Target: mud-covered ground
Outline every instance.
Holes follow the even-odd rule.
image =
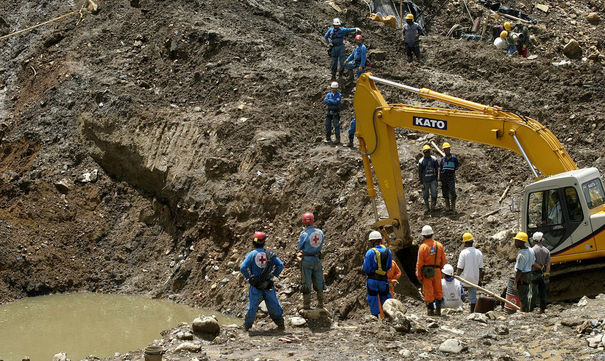
[[[530,1],[514,1],[509,4],[531,14],[540,23],[530,28],[540,44],[529,51],[539,57],[531,60],[503,55],[486,42],[468,42],[443,36],[456,22],[469,26],[462,2],[450,2],[434,19],[430,34],[422,39],[423,64],[407,64],[399,32],[367,19],[367,6],[361,1],[337,1],[341,13],[324,1],[139,1],[99,1],[100,11],[95,15],[85,13],[81,24],[76,26],[77,15],[0,42],[0,132],[0,302],[22,297],[82,290],[113,293],[141,293],[214,309],[239,317],[245,312],[247,290],[236,270],[250,246],[250,235],[257,229],[269,233],[268,245],[287,263],[278,287],[287,314],[293,314],[300,297],[294,250],[303,211],[313,211],[327,238],[324,255],[328,308],[361,329],[374,327],[355,323],[367,313],[360,265],[365,247],[364,237],[373,221],[360,158],[356,150],[323,144],[323,99],[330,77],[323,35],[333,17],[339,16],[346,25],[361,28],[371,52],[378,52],[372,71],[378,76],[476,101],[516,109],[540,121],[555,133],[580,167],[595,166],[604,170],[601,153],[605,85],[602,62],[575,60],[563,67],[551,64],[565,59],[561,48],[574,37],[587,54],[591,45],[602,51],[602,25],[590,25],[585,16],[592,11],[604,16],[603,2],[551,1],[549,13],[540,12]],[[517,228],[517,213],[508,211],[509,197],[500,205],[497,200],[512,178],[515,200],[532,177],[521,157],[505,151],[450,139],[454,153],[460,157],[458,215],[424,215],[414,169],[420,147],[429,139],[439,144],[446,139],[400,130],[398,139],[412,231],[416,235],[425,223],[431,224],[446,248],[448,261],[454,263],[460,250],[458,239],[463,232],[472,231],[487,260],[486,286],[499,291],[512,270],[513,249],[507,241],[496,241],[490,236]],[[0,35],[64,14],[80,6],[73,1],[26,2],[9,0],[0,3]],[[344,97],[343,134],[352,115],[353,80],[341,79]],[[391,89],[381,89],[389,102],[439,106]],[[484,15],[486,9],[472,1],[468,4],[474,16]],[[490,218],[484,215],[502,208]]]

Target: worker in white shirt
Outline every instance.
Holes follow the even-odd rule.
[[[462,239],[465,247],[459,255],[456,273],[465,280],[476,285],[481,285],[484,273],[483,253],[474,247],[473,248],[474,236],[468,232],[463,234]],[[477,300],[476,290],[477,289],[463,282],[463,284],[467,289],[470,306],[470,312],[473,314]]]
[[[444,274],[444,279],[441,280],[443,293],[443,308],[459,308],[463,306],[463,302],[465,299],[465,294],[464,289],[461,283],[453,277],[454,275],[454,270],[452,265],[446,264],[441,272]]]

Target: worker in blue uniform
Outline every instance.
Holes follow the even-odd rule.
[[[335,143],[336,145],[340,144],[340,114],[342,94],[338,90],[339,87],[338,82],[334,81],[331,84],[331,91],[327,93],[324,99],[324,102],[327,106],[327,112],[325,120],[325,128],[326,142],[331,143],[331,139],[332,127],[334,128],[335,138]]]
[[[377,231],[372,231],[369,235],[369,240],[372,246],[366,253],[362,268],[369,278],[366,283],[367,289],[367,299],[372,315],[377,316],[384,317],[382,310],[382,306],[387,299],[391,298],[387,273],[392,266],[392,255],[391,251],[382,245],[382,234]]]
[[[336,72],[338,68],[338,64],[340,61],[340,67],[339,72],[341,76],[344,71],[345,49],[344,40],[345,36],[356,31],[360,31],[359,28],[351,28],[341,27],[341,22],[339,18],[333,18],[333,26],[326,33],[324,37],[326,42],[330,48],[329,53],[332,58],[331,67],[333,81],[336,77]]]
[[[346,69],[351,70],[355,70],[356,74],[356,78],[366,71],[367,61],[367,47],[363,43],[363,36],[359,34],[355,36],[355,40],[357,44],[357,46],[345,61],[345,65]]]
[[[442,192],[447,211],[455,212],[456,200],[457,197],[455,187],[455,174],[459,167],[459,162],[457,157],[451,153],[451,146],[449,143],[445,142],[442,147],[445,154],[441,159],[439,166],[439,177],[442,183]]]
[[[283,310],[277,298],[275,288],[272,280],[272,276],[277,277],[283,271],[284,266],[281,260],[271,251],[264,248],[266,237],[264,232],[254,232],[253,245],[255,249],[248,253],[240,267],[240,271],[244,277],[249,283],[249,302],[244,324],[245,331],[248,331],[253,325],[260,302],[264,300],[268,310],[269,315],[281,331],[284,327]]]
[[[301,282],[303,297],[303,309],[310,309],[312,286],[317,294],[317,308],[324,308],[324,301],[323,292],[325,289],[321,259],[321,251],[324,244],[324,234],[322,230],[314,226],[314,216],[311,212],[307,212],[302,215],[302,221],[306,229],[300,233],[297,249],[299,250],[299,256],[301,260]]]

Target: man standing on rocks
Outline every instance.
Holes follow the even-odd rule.
[[[253,246],[255,249],[248,253],[240,267],[240,271],[244,277],[249,283],[249,302],[247,312],[244,323],[245,330],[248,331],[253,325],[260,302],[264,300],[271,318],[281,331],[285,328],[282,308],[277,298],[275,288],[272,280],[272,276],[277,277],[283,271],[284,266],[281,260],[271,251],[264,248],[266,237],[265,232],[254,232]]]
[[[338,82],[334,81],[331,84],[331,91],[327,93],[324,99],[324,103],[328,107],[325,122],[325,126],[326,142],[331,143],[331,139],[332,127],[334,128],[335,138],[335,144],[340,144],[340,114],[342,94],[338,90],[339,86]]]
[[[549,282],[551,263],[551,258],[549,249],[543,246],[543,232],[535,232],[533,235],[533,239],[535,244],[532,249],[536,258],[536,264],[540,267],[533,270],[533,292],[530,310],[533,310],[539,297],[539,301],[540,313],[544,313],[546,308],[546,297],[547,299],[546,287]]]
[[[302,219],[303,225],[307,228],[299,235],[298,245],[297,249],[302,253],[301,268],[301,282],[303,298],[303,309],[311,309],[311,286],[317,293],[317,308],[324,308],[324,300],[323,293],[325,286],[323,276],[323,271],[321,261],[321,252],[324,242],[324,234],[321,229],[314,227],[314,216],[311,212],[307,212],[302,215]]]
[[[529,298],[529,287],[531,283],[531,271],[536,259],[533,250],[527,247],[528,243],[528,235],[524,232],[518,232],[514,238],[515,247],[519,249],[515,265],[515,282],[513,288],[518,294],[521,304],[521,312],[528,312],[530,306],[528,296]]]
[[[433,230],[431,226],[425,225],[422,229],[421,233],[423,237],[424,241],[419,248],[416,269],[416,275],[419,281],[422,282],[422,287],[427,308],[427,315],[431,316],[434,315],[440,316],[443,297],[443,293],[441,283],[441,268],[447,263],[443,246],[438,242],[433,240]]]
[[[468,232],[463,234],[462,239],[465,248],[462,251],[459,256],[457,266],[457,274],[467,281],[480,286],[482,282],[484,273],[484,265],[482,252],[474,247],[473,248],[474,239],[473,235]],[[469,303],[470,303],[470,312],[473,314],[477,300],[477,292],[476,288],[465,285],[467,287]]]
[[[457,157],[451,153],[451,147],[449,143],[445,142],[442,147],[445,155],[440,162],[440,178],[442,185],[442,193],[445,203],[447,211],[455,212],[456,199],[457,197],[455,189],[455,173],[459,167],[459,163]]]
[[[419,36],[424,33],[422,27],[418,23],[414,22],[414,17],[412,13],[408,13],[405,17],[406,23],[403,27],[403,38],[407,55],[408,62],[412,62],[412,54],[415,55],[417,60],[420,60],[420,51],[418,42],[419,40]]]
[[[342,75],[344,71],[345,61],[345,50],[344,39],[347,34],[360,30],[357,28],[349,28],[341,27],[341,22],[339,18],[333,18],[333,26],[326,33],[324,37],[326,42],[330,48],[329,53],[332,58],[331,66],[332,80],[336,79],[336,72],[338,68],[338,63],[340,62],[339,74]]]
[[[368,277],[366,284],[367,288],[367,299],[372,315],[383,317],[382,306],[387,299],[392,298],[389,289],[389,283],[387,273],[392,267],[392,252],[382,244],[382,234],[378,231],[371,231],[368,238],[372,246],[365,254],[364,262],[362,267]]]
[[[439,163],[436,157],[431,155],[431,147],[428,145],[424,145],[422,149],[423,155],[418,164],[418,173],[420,181],[423,186],[423,197],[426,209],[425,214],[435,210],[437,198],[437,180],[439,169]],[[429,190],[431,197],[431,203],[429,208]]]

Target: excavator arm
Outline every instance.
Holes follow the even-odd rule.
[[[495,107],[473,102],[425,89],[418,89],[375,77],[368,73],[364,73],[357,82],[354,103],[356,118],[356,136],[359,140],[367,180],[368,192],[374,204],[376,193],[373,187],[370,160],[389,215],[388,219],[377,221],[375,227],[391,226],[396,236],[393,246],[399,248],[411,244],[411,239],[394,127],[405,128],[494,146],[510,150],[523,156],[533,172],[535,178],[539,178],[536,167],[545,177],[578,168],[556,137],[545,127],[535,120]],[[376,86],[377,82],[392,86],[415,93],[422,97],[441,101],[469,110],[464,110],[395,104],[388,104]]]

